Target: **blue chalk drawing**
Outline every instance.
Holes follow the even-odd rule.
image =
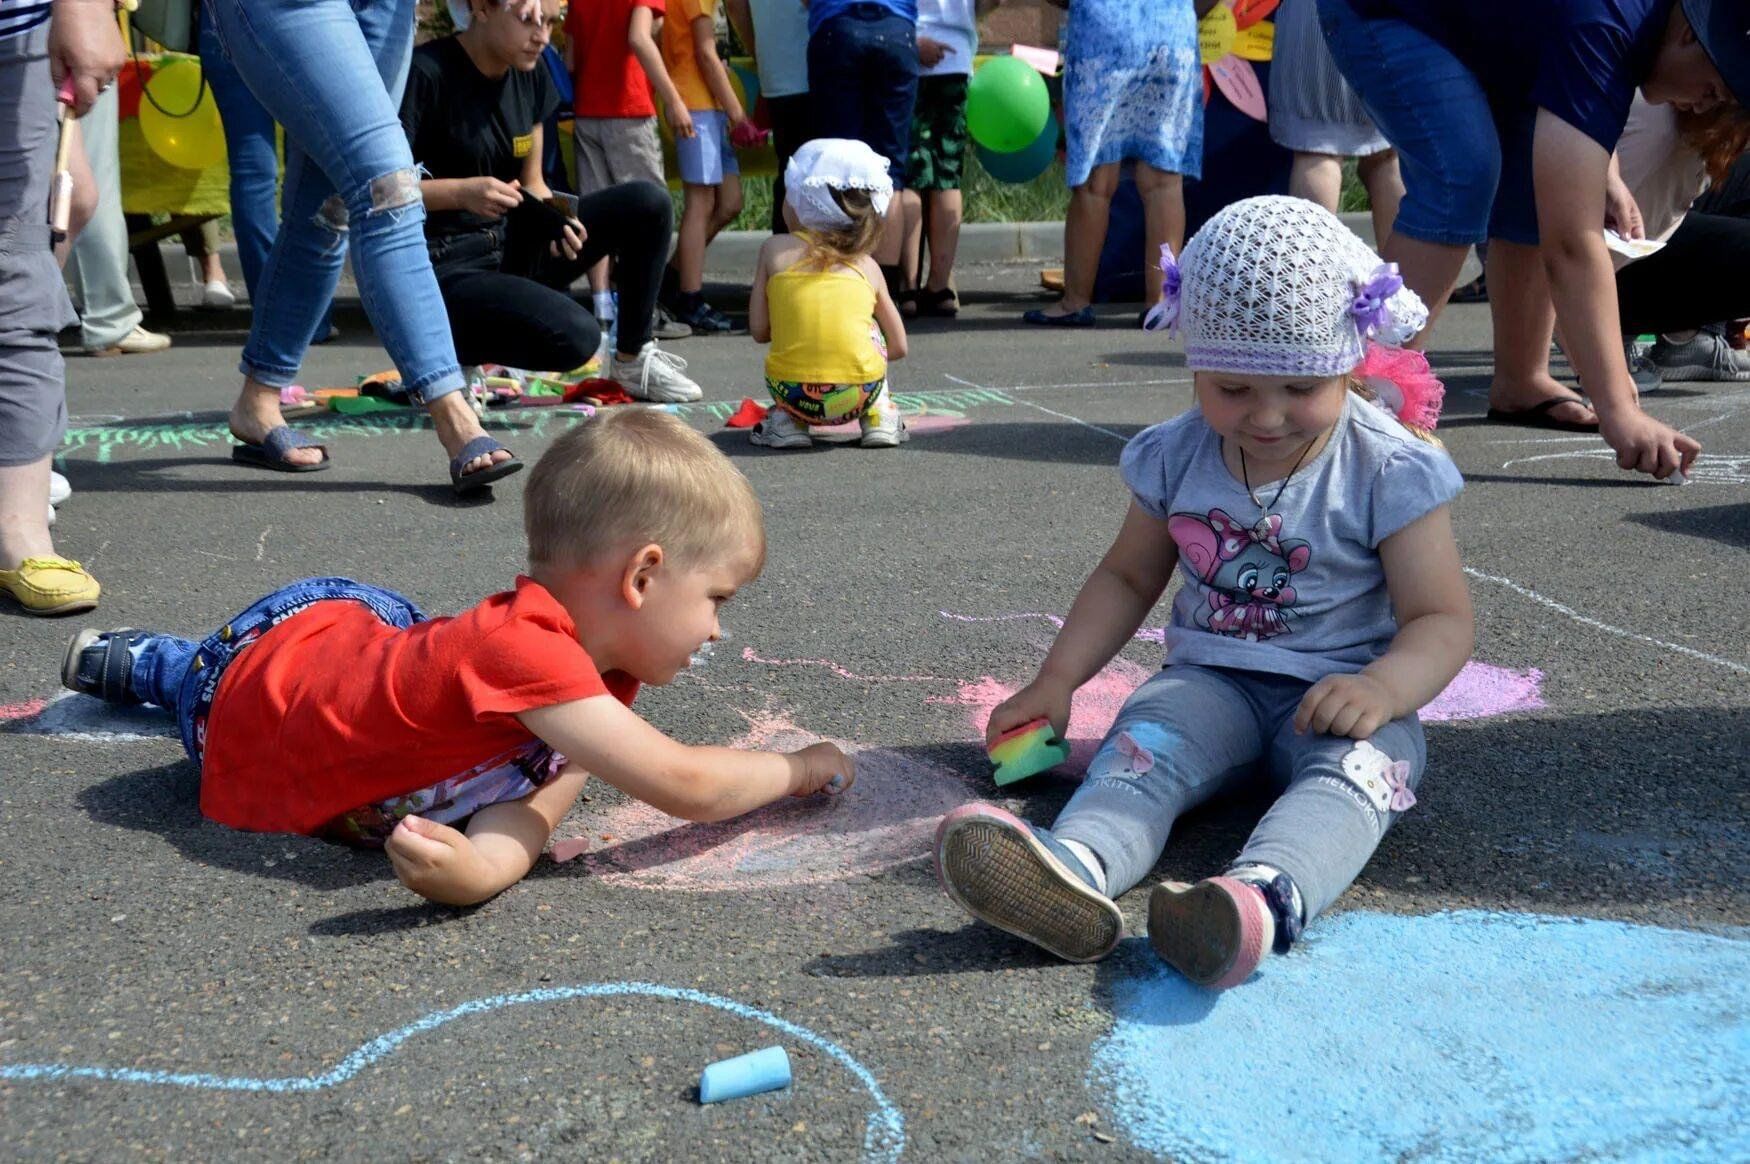
[[[409,1039],[459,1019],[515,1006],[590,998],[645,996],[699,1004],[761,1023],[821,1050],[855,1076],[871,1094],[875,1107],[866,1120],[862,1159],[870,1164],[890,1164],[900,1158],[906,1143],[903,1114],[886,1096],[872,1073],[841,1046],[810,1030],[771,1013],[731,999],[691,989],[636,982],[615,982],[545,988],[472,1000],[426,1016],[361,1045],[330,1070],[318,1075],[270,1078],[54,1064],[0,1064],[0,1079],[21,1081],[83,1079],[225,1091],[284,1093],[313,1092],[343,1084],[394,1052]]]
[[[1723,937],[1597,920],[1467,911],[1415,917],[1350,912],[1318,922],[1290,956],[1268,960],[1253,981],[1223,994],[1203,991],[1166,969],[1115,987],[1115,1029],[1095,1047],[1090,1083],[1110,1088],[1116,1120],[1134,1144],[1178,1161],[1413,1160],[1421,1161],[1750,1160],[1750,934]]]

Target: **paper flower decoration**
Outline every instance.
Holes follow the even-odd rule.
[[[1273,54],[1274,24],[1264,19],[1279,5],[1280,0],[1222,0],[1203,17],[1199,26],[1199,51],[1203,66],[1204,100],[1207,104],[1215,87],[1237,108],[1260,122],[1267,118],[1264,94],[1256,72],[1250,62],[1271,60]]]

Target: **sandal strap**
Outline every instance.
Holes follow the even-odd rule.
[[[326,446],[321,442],[284,424],[271,428],[264,436],[259,445],[277,459],[284,460],[290,450],[305,448],[315,448],[326,452]]]
[[[132,658],[130,644],[148,636],[142,631],[118,631],[106,636],[103,643],[102,667],[99,677],[100,697],[111,702],[128,698],[132,693],[131,682]]]
[[[480,457],[489,455],[505,448],[501,443],[490,435],[482,434],[467,442],[450,463],[452,478],[463,477],[462,470],[470,462]]]

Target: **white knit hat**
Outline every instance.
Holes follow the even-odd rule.
[[[1186,246],[1178,263],[1163,245],[1161,264],[1165,279],[1161,302],[1151,309],[1145,326],[1152,330],[1176,327],[1183,332],[1188,367],[1194,370],[1286,376],[1334,376],[1348,373],[1361,363],[1368,339],[1396,347],[1415,335],[1428,321],[1421,299],[1404,286],[1395,264],[1386,264],[1330,212],[1306,199],[1272,195],[1247,199],[1229,205],[1207,221]]]
[[[788,163],[785,173],[786,202],[794,209],[802,226],[814,230],[834,230],[852,226],[852,221],[831,196],[831,190],[859,189],[868,192],[875,215],[885,215],[893,192],[887,160],[863,142],[850,139],[822,138],[812,140],[799,147]]]

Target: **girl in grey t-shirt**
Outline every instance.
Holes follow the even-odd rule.
[[[1113,900],[1147,876],[1179,814],[1239,780],[1266,779],[1279,794],[1231,868],[1193,885],[1161,883],[1149,898],[1149,939],[1161,957],[1196,983],[1223,989],[1247,980],[1267,951],[1282,952],[1356,877],[1388,827],[1414,803],[1426,754],[1417,712],[1455,677],[1472,650],[1473,619],[1447,509],[1463,483],[1447,454],[1425,434],[1437,418],[1439,388],[1419,355],[1393,350],[1427,321],[1422,303],[1334,216],[1309,201],[1271,196],[1236,202],[1211,219],[1186,246],[1181,264],[1162,248],[1166,288],[1150,322],[1182,328],[1198,409],[1138,434],[1120,461],[1134,499],[1115,542],[1083,587],[1037,678],[991,714],[990,739],[1041,718],[1063,733],[1074,691],[1108,663],[1158,601],[1176,568],[1183,585],[1173,604],[1164,669],[1130,696],[1089,767],[1086,780],[1049,830],[1032,826],[990,804],[968,805],[946,816],[937,832],[937,866],[950,895],[973,915],[1073,961],[1103,958],[1121,937],[1122,916]]]

